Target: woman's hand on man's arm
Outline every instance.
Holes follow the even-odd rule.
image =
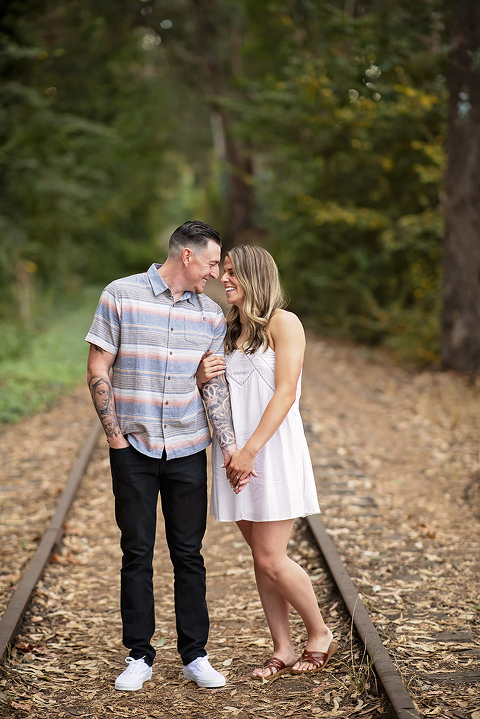
[[[198,366],[196,376],[197,385],[200,391],[201,391],[204,385],[212,379],[225,373],[225,361],[223,357],[218,355],[213,355],[209,349],[202,357]]]

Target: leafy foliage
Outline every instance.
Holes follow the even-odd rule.
[[[143,269],[155,250],[155,229],[151,221],[159,210],[158,187],[161,171],[169,171],[165,153],[171,116],[165,110],[166,97],[149,73],[136,29],[134,3],[91,3],[73,1],[61,4],[46,3],[42,16],[27,7],[11,26],[4,20],[1,37],[0,64],[3,79],[0,89],[3,119],[0,135],[0,158],[3,183],[0,198],[0,223],[2,234],[0,257],[0,313],[8,315],[14,302],[25,325],[35,324],[35,296],[74,294],[84,281],[106,281],[121,273]],[[166,115],[164,124],[158,121],[164,111]]]
[[[196,0],[95,0],[68,0],[63,3],[5,0],[0,26],[0,177],[0,318],[11,318],[5,352],[13,353],[32,340],[54,304],[76,296],[82,286],[145,269],[164,249],[169,230],[189,217],[198,216],[223,230],[227,223],[228,174],[242,174],[242,182],[255,188],[257,234],[278,260],[293,309],[314,326],[363,341],[387,344],[403,357],[427,363],[437,358],[443,224],[441,201],[445,156],[446,92],[445,83],[444,8],[441,0],[419,3],[403,0],[389,6],[379,0],[318,2],[314,0],[208,0],[200,6]],[[230,157],[243,153],[236,165],[222,155],[222,121],[224,141],[230,142]],[[210,34],[202,44],[199,17]],[[208,81],[208,68],[217,67],[219,76]]]
[[[84,339],[90,325],[98,297],[99,287],[83,293],[81,305],[72,311],[71,305],[60,309],[56,321],[49,323],[48,328],[39,333],[19,334],[18,328],[4,323],[0,323],[0,331],[3,337],[7,339],[8,347],[4,347],[0,356],[0,424],[17,420],[26,415],[44,410],[61,395],[73,389],[85,377],[88,346]]]
[[[342,8],[311,2],[271,2],[266,5],[249,3],[253,26],[252,58],[271,57],[273,62],[264,61],[263,75],[248,84],[247,101],[241,105],[245,130],[262,150],[257,159],[256,180],[263,222],[271,234],[271,248],[280,263],[293,308],[316,324],[367,341],[382,341],[406,355],[428,362],[438,357],[438,337],[441,239],[443,234],[440,192],[445,162],[445,131],[446,93],[442,71],[444,56],[439,25],[433,2],[418,9],[414,23],[411,3],[365,4],[367,12],[357,18],[348,17]]]

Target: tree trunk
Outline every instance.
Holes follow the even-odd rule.
[[[217,48],[218,40],[215,28],[211,18],[213,14],[214,4],[199,0],[193,0],[198,45],[203,61],[211,97],[210,104],[212,112],[221,120],[215,124],[215,130],[223,132],[223,145],[228,183],[228,199],[227,225],[223,234],[225,249],[234,244],[249,242],[256,234],[253,218],[254,204],[254,196],[252,182],[252,166],[251,155],[235,135],[234,123],[230,114],[223,105],[221,99],[228,96],[227,88],[229,84],[224,65],[220,60]],[[238,55],[239,48],[235,48]],[[239,62],[237,57],[237,70]]]
[[[480,369],[480,15],[480,4],[475,0],[455,0],[451,5],[452,13],[449,22],[451,29],[448,82],[450,95],[449,104],[445,211],[446,217],[446,227],[444,245],[444,273],[442,335],[442,363],[444,368],[451,368],[460,371],[476,371]]]

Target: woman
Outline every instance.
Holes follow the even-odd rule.
[[[288,670],[295,674],[310,674],[323,668],[337,647],[331,631],[324,623],[308,576],[300,566],[287,557],[286,550],[295,518],[319,512],[313,472],[298,407],[305,342],[303,327],[295,315],[282,309],[285,304],[275,263],[270,254],[261,247],[235,246],[229,252],[221,281],[225,289],[229,309],[225,341],[226,363],[219,357],[204,357],[196,378],[202,384],[225,371],[230,390],[233,420],[238,449],[223,468],[223,456],[215,437],[212,454],[213,475],[212,508],[218,521],[235,521],[252,551],[257,586],[273,641],[274,654],[263,666],[255,669],[252,678],[271,680]],[[304,621],[308,636],[305,650],[298,661],[290,636],[289,617],[290,604],[295,608]]]

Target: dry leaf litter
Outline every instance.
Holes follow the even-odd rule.
[[[478,595],[480,515],[474,483],[479,471],[478,432],[480,425],[477,390],[455,376],[430,373],[411,374],[388,363],[381,355],[370,358],[364,349],[310,337],[303,381],[303,410],[324,521],[389,652],[423,716],[480,719],[480,600]],[[103,439],[98,445],[67,521],[63,547],[53,556],[36,591],[12,653],[0,670],[0,714],[3,718],[92,717],[250,717],[379,716],[388,705],[334,585],[314,545],[304,520],[297,521],[288,552],[308,570],[320,605],[341,647],[324,671],[309,677],[280,676],[275,682],[263,683],[249,679],[251,670],[271,654],[271,644],[255,586],[249,550],[233,524],[216,523],[210,518],[204,546],[212,627],[208,649],[212,663],[228,677],[225,689],[203,690],[184,680],[175,646],[172,575],[161,525],[158,534],[155,561],[157,627],[153,642],[157,648],[153,679],[138,692],[116,692],[112,684],[124,665],[119,608],[119,535],[114,521],[107,447]],[[48,412],[4,429],[4,466],[0,480],[1,536],[0,610],[4,609],[53,512],[58,496],[92,423],[93,413],[87,392],[82,388]],[[292,610],[291,621],[296,648],[300,652],[306,638],[300,619]]]

